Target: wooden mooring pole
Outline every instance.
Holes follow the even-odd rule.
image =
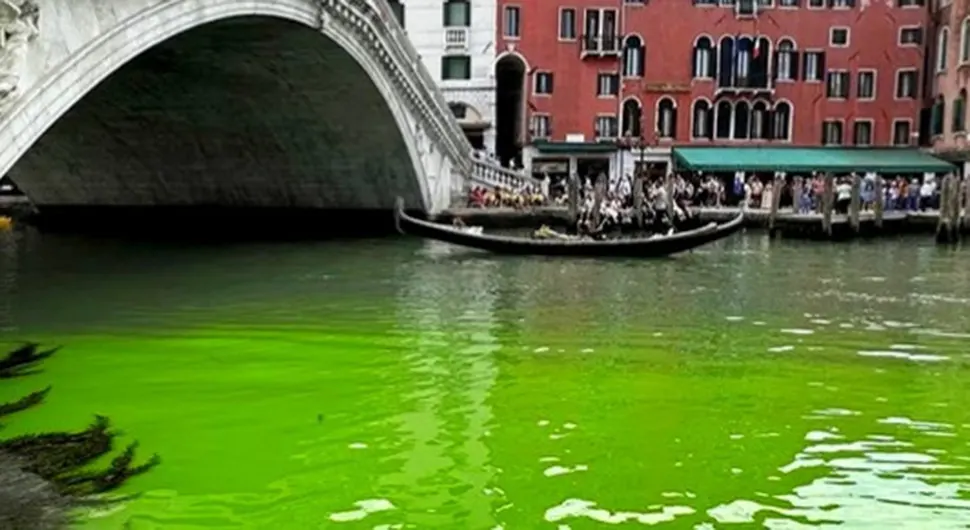
[[[768,223],[769,223],[769,236],[772,237],[775,235],[775,230],[776,222],[780,206],[783,185],[785,184],[785,177],[783,173],[777,172],[776,171],[772,187],[772,192],[773,192]]]
[[[884,185],[882,175],[877,174],[875,179],[873,196],[874,198],[873,208],[874,216],[874,225],[877,229],[881,229],[883,225],[884,209],[884,203],[885,199],[883,185]]]
[[[965,175],[962,182],[963,207],[962,218],[963,232],[970,231],[970,175]]]
[[[830,237],[832,234],[832,218],[835,201],[835,178],[833,173],[826,173],[824,177],[824,184],[822,202],[822,228],[824,233]]]
[[[605,194],[606,189],[608,185],[608,177],[601,174],[596,180],[594,187],[594,197],[592,217],[593,230],[597,230],[600,225],[601,217],[601,209]]]
[[[951,244],[956,242],[958,233],[955,221],[958,219],[959,199],[960,201],[959,183],[954,175],[949,174],[943,177],[940,188],[940,203],[939,216],[936,234],[936,241],[940,244]]]
[[[575,171],[571,171],[568,178],[568,188],[567,192],[568,206],[568,213],[571,225],[575,225],[578,221],[579,215],[579,205],[580,199],[579,186],[579,179],[578,175]]]
[[[637,228],[643,228],[643,216],[644,194],[643,186],[645,182],[639,173],[633,177],[633,198],[634,218]]]
[[[859,174],[854,173],[852,174],[850,203],[849,210],[849,219],[850,227],[854,233],[858,234],[860,230],[861,195],[861,178]]]

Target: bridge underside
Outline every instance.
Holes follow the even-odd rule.
[[[384,98],[360,66],[338,44],[313,29],[287,21],[246,16],[214,23],[186,32],[149,50],[109,77],[56,122],[8,173],[45,214],[138,210],[151,206],[203,212],[212,208],[247,209],[252,216],[273,210],[355,210],[392,208],[395,196],[404,196],[410,205],[422,205],[420,187],[406,145]]]

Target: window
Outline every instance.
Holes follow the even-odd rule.
[[[923,29],[920,27],[902,27],[899,31],[899,46],[921,46],[923,42]]]
[[[831,99],[847,99],[849,95],[849,85],[850,83],[849,72],[833,70],[828,72],[827,77],[826,96]]]
[[[778,4],[780,7],[787,8],[794,8],[799,6],[799,0],[779,0]]]
[[[849,28],[840,27],[838,28],[830,28],[829,46],[833,47],[847,47],[849,44]]]
[[[731,139],[732,125],[734,120],[733,113],[734,108],[731,102],[726,100],[722,100],[717,103],[715,110],[715,137],[718,139]]]
[[[533,114],[530,119],[530,128],[532,139],[548,139],[551,135],[551,119],[549,115],[545,114]]]
[[[947,50],[948,46],[949,30],[947,27],[942,27],[939,32],[937,41],[936,58],[936,72],[945,72],[947,65]]]
[[[559,40],[576,40],[576,10],[573,8],[563,8],[560,10],[559,25]]]
[[[657,105],[656,130],[658,138],[671,139],[676,137],[676,125],[677,119],[675,102],[671,99],[666,97],[660,100]]]
[[[517,6],[505,6],[503,17],[503,36],[506,38],[518,38],[521,36],[520,29],[520,8]]]
[[[705,35],[697,38],[694,46],[692,70],[694,78],[705,79],[714,79],[716,70],[716,63],[715,50],[711,39]]]
[[[776,80],[783,81],[792,81],[796,79],[796,74],[798,70],[798,55],[795,49],[794,43],[789,39],[783,39],[779,42],[775,62],[776,66],[774,74]]]
[[[636,99],[630,98],[625,101],[622,106],[622,128],[623,136],[632,138],[641,136],[642,132],[641,124],[642,110],[640,102]]]
[[[930,132],[932,136],[938,136],[944,133],[945,100],[942,95],[936,98],[931,109]]]
[[[617,11],[613,9],[587,9],[585,12],[585,18],[584,25],[585,31],[584,40],[584,50],[589,51],[617,51],[618,46],[617,39],[618,32],[617,17]]]
[[[897,0],[896,4],[898,8],[899,7],[920,7],[925,5],[925,0]]]
[[[808,7],[811,9],[821,9],[825,7],[825,0],[808,0]]]
[[[710,102],[704,99],[694,101],[692,115],[692,129],[691,136],[695,139],[711,139],[713,135],[713,113]]]
[[[536,72],[534,79],[534,94],[539,95],[549,95],[553,93],[554,79],[553,73],[549,72]]]
[[[843,126],[843,122],[836,120],[827,120],[823,122],[822,131],[822,145],[842,145]]]
[[[818,82],[822,81],[823,76],[823,72],[825,72],[825,53],[818,51],[804,52],[804,70],[803,77],[805,81],[811,81]]]
[[[868,146],[872,144],[873,124],[871,120],[856,120],[853,124],[853,144],[856,146]]]
[[[471,78],[470,72],[471,60],[470,56],[452,55],[447,56],[443,56],[441,60],[441,80],[467,80]]]
[[[766,139],[766,134],[770,127],[768,120],[769,115],[766,102],[758,101],[751,106],[750,129],[750,133],[749,137],[752,139]]]
[[[719,0],[719,5],[724,6],[734,6],[735,4],[735,0]]]
[[[617,119],[615,115],[600,115],[595,118],[595,135],[597,139],[605,139],[616,138],[618,135]]]
[[[757,3],[759,7],[772,7],[773,5],[773,0],[757,0]]]
[[[755,0],[737,0],[736,5],[736,12],[738,16],[754,16],[757,12]]]
[[[910,144],[911,130],[911,121],[907,119],[898,119],[893,121],[893,146],[907,146]]]
[[[837,9],[846,9],[854,7],[855,4],[855,0],[829,0],[830,7]]]
[[[443,16],[444,16],[443,23],[444,27],[469,27],[471,22],[471,12],[469,2],[465,0],[449,0],[444,3]]]
[[[750,127],[750,107],[746,101],[741,100],[735,102],[734,115],[734,122],[733,139],[747,139]]]
[[[896,74],[896,80],[895,97],[898,99],[916,99],[917,95],[918,79],[918,71],[913,69],[898,70]]]
[[[597,78],[597,95],[601,97],[614,97],[618,94],[619,82],[619,76],[614,73],[600,73]]]
[[[696,6],[716,6],[717,4],[717,0],[694,0],[693,3]]]
[[[622,65],[623,77],[642,77],[644,69],[644,47],[640,38],[634,34],[626,37],[624,44],[622,58]]]
[[[970,17],[964,19],[961,24],[960,45],[960,63],[966,63],[970,62]]]
[[[771,118],[771,137],[779,140],[790,141],[791,139],[792,108],[789,102],[783,101],[778,101],[775,105]]]
[[[860,70],[858,73],[857,98],[861,100],[871,100],[875,99],[876,83],[876,70]]]
[[[966,106],[967,93],[966,89],[961,89],[957,97],[953,103],[952,114],[951,131],[955,133],[960,132],[965,132],[966,130],[965,124]]]

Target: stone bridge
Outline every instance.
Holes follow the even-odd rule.
[[[409,206],[433,213],[447,207],[471,180],[520,186],[526,178],[470,158],[470,147],[425,68],[384,0],[0,0],[0,175],[8,174],[41,211],[83,207],[210,207],[340,209],[390,209],[396,196],[404,196]]]

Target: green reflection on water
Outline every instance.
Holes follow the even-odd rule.
[[[106,414],[148,453],[161,453],[164,464],[128,487],[146,495],[118,510],[92,514],[88,528],[368,528],[410,525],[417,528],[596,528],[624,522],[659,523],[665,528],[771,527],[964,528],[970,520],[970,394],[967,387],[970,289],[969,250],[941,250],[920,239],[844,246],[774,243],[752,234],[677,259],[651,262],[499,258],[406,239],[305,245],[146,246],[18,233],[0,237],[0,339],[30,338],[69,346],[39,376],[0,385],[0,401],[50,383],[55,387],[47,405],[14,418],[6,434],[85,425],[93,412]]]

